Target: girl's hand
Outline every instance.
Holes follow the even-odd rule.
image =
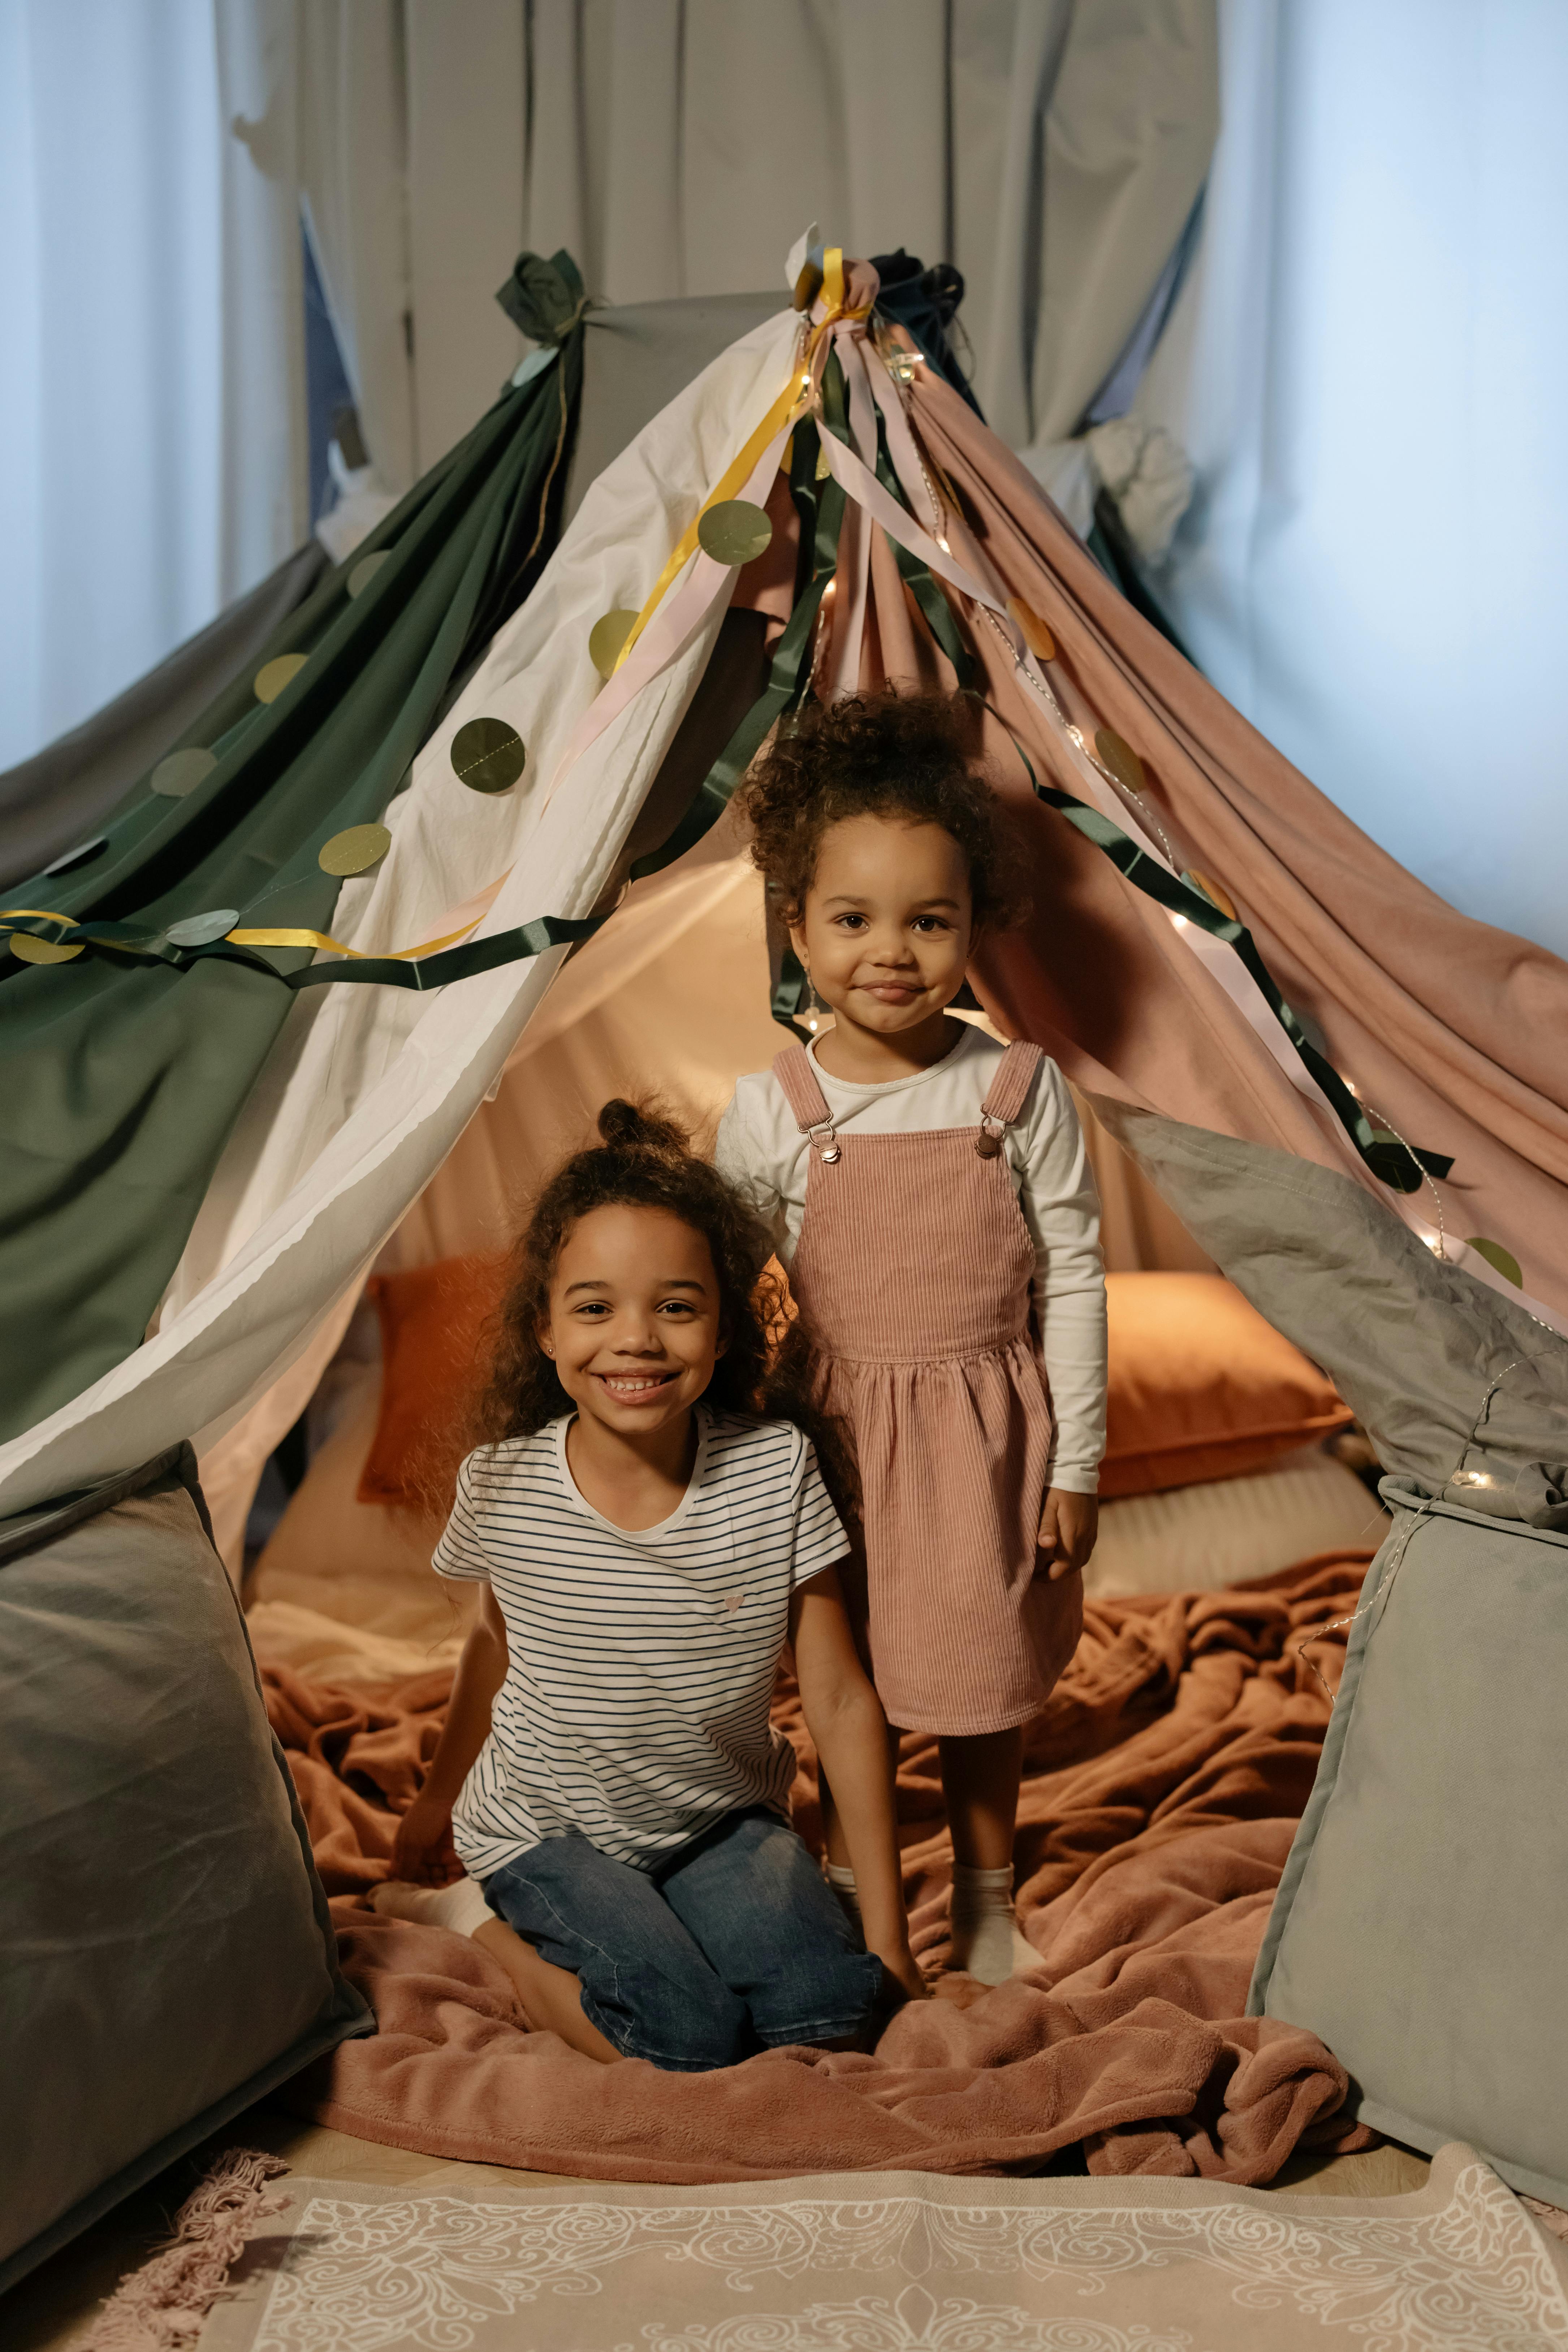
[[[464,1874],[452,1841],[450,1808],[421,1792],[399,1822],[389,1866],[389,1877],[409,1883],[435,1886],[449,1885]]]
[[[1047,1563],[1050,1580],[1058,1580],[1085,1567],[1092,1554],[1098,1532],[1098,1497],[1052,1486],[1047,1492],[1037,1539],[1042,1565]]]
[[[884,1992],[891,2008],[900,2006],[908,2000],[922,2000],[931,1999],[931,1991],[907,1943],[900,1948],[879,1954],[884,1972]]]

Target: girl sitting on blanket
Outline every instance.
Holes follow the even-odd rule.
[[[991,1984],[1037,1958],[1014,1925],[1013,1849],[1025,1722],[1040,1711],[1081,1630],[1081,1574],[1095,1538],[1106,1386],[1105,1297],[1095,1189],[1070,1096],[1058,1069],[1030,1044],[1002,1045],[948,1014],[981,933],[1006,920],[1005,847],[992,795],[965,761],[963,704],[942,697],[883,695],[808,706],[763,758],[742,795],[757,863],[832,1029],[740,1081],[719,1133],[718,1166],[755,1200],[827,1358],[826,1404],[850,1428],[857,1448],[866,1538],[861,1610],[876,1689],[893,1725],[937,1735],[954,1854],[952,1961]],[[826,1791],[831,1878],[848,1906],[866,1900],[853,1848]]]
[[[925,1989],[908,1946],[885,1720],[858,1660],[837,1572],[850,1549],[806,1426],[836,1470],[833,1427],[812,1410],[809,1343],[761,1276],[770,1245],[752,1211],[668,1122],[613,1100],[599,1116],[601,1144],[570,1159],[543,1191],[520,1244],[482,1425],[490,1440],[467,1457],[434,1566],[484,1587],[424,1789],[402,1822],[376,1909],[472,1933],[513,1976],[530,2020],[602,2062],[631,2055],[686,2072],[727,2065],[763,2046],[858,2044],[879,2010]],[[795,1752],[769,1720],[776,1665],[791,1643],[807,1725],[835,1786],[839,1830],[861,1888],[862,1938],[788,1822]]]

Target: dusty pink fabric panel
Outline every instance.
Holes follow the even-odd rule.
[[[1235,902],[1287,998],[1320,1023],[1334,1060],[1377,1114],[1415,1142],[1455,1158],[1443,1202],[1450,1230],[1498,1239],[1520,1259],[1528,1288],[1561,1306],[1568,1295],[1568,966],[1542,948],[1458,914],[1378,849],[1123,601],[1023,468],[932,371],[921,370],[911,394],[916,426],[953,486],[996,573],[1052,630],[1058,651],[1049,674],[1074,718],[1116,729],[1143,760],[1157,815],[1185,864],[1216,880]],[[1044,1043],[1089,1085],[1088,1055],[1113,1077],[1112,1090],[1182,1118],[1323,1158],[1310,1139],[1310,1117],[1279,1074],[1258,1069],[1230,1018],[1181,1016],[1191,1033],[1184,1051],[1172,1043],[1171,1024],[1139,1001],[1170,963],[1104,889],[1085,888],[1084,866],[1042,813],[1031,827],[1037,912],[1026,938],[1001,944],[983,961],[982,976],[1001,1013]],[[997,667],[984,628],[971,632],[989,670]]]

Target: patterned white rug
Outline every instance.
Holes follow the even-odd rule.
[[[1458,2143],[1441,2151],[1420,2191],[1380,2200],[1314,2199],[1169,2180],[958,2180],[912,2174],[840,2176],[692,2190],[582,2184],[479,2201],[384,2187],[291,2178],[281,2184],[289,2204],[253,2243],[200,2335],[199,2352],[1559,2352],[1568,2341],[1568,2262],[1481,2158]]]

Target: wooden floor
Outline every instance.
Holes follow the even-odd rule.
[[[448,2162],[381,2146],[297,2119],[265,2103],[225,2127],[209,2145],[184,2158],[45,2264],[0,2302],[0,2343],[6,2352],[64,2352],[125,2273],[143,2260],[166,2233],[171,2217],[209,2160],[223,2149],[238,2145],[276,2153],[304,2177],[417,2185],[421,2190],[525,2201],[537,2186],[562,2178],[488,2165]],[[1363,2197],[1405,2193],[1423,2184],[1429,2159],[1391,2143],[1363,2155],[1295,2161],[1272,2186],[1309,2193]]]

